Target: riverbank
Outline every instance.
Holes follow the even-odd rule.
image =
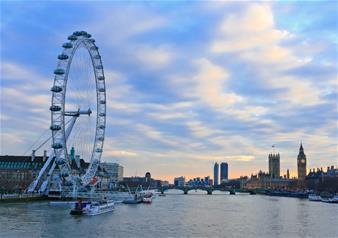
[[[24,202],[29,202],[46,200],[49,198],[40,194],[0,194],[0,203],[7,203]]]

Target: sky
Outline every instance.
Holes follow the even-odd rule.
[[[289,168],[292,176],[296,176],[297,166],[296,160],[301,140],[307,157],[308,169],[337,165],[337,2],[333,1],[236,1],[148,1],[144,2],[84,1],[1,1],[1,118],[1,139],[0,154],[22,155],[42,133],[48,131],[50,120],[51,88],[58,55],[62,50],[61,46],[75,30],[85,30],[93,36],[101,54],[106,77],[107,99],[107,127],[102,161],[119,163],[124,166],[124,176],[142,176],[148,171],[156,178],[173,181],[173,177],[182,176],[186,178],[212,176],[213,163],[228,161],[230,179],[268,169],[268,154],[272,152],[272,144],[281,156],[281,175]]]

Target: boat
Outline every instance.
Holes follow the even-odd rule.
[[[126,204],[135,204],[142,203],[143,199],[143,197],[138,194],[135,194],[133,198],[131,198],[123,200],[123,203]]]
[[[270,196],[288,197],[303,198],[308,198],[308,194],[306,192],[300,191],[296,191],[280,190],[268,190],[266,194]]]
[[[330,198],[331,197],[327,197],[321,198],[321,201],[327,203],[338,203],[338,195],[336,195],[332,197]]]
[[[142,199],[143,203],[152,203],[152,195],[150,192],[149,194],[145,194]]]
[[[320,195],[313,194],[309,194],[308,197],[309,201],[321,201],[321,199],[322,199]]]
[[[73,215],[88,215],[92,216],[93,215],[97,215],[109,212],[112,212],[114,209],[114,202],[111,200],[104,200],[96,201],[82,202],[80,199],[79,201],[75,203],[75,207],[71,210],[70,214]]]

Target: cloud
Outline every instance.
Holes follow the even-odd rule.
[[[227,89],[227,82],[229,78],[229,72],[224,69],[224,67],[217,66],[206,59],[200,59],[196,61],[196,65],[200,71],[192,79],[196,81],[197,85],[196,91],[196,95],[200,97],[203,101],[211,106],[218,108],[225,107],[233,104],[241,100],[241,97],[232,92],[229,92],[229,89]]]
[[[167,66],[173,61],[175,57],[174,50],[172,49],[168,46],[157,45],[153,46],[147,45],[140,45],[132,47],[131,52],[131,53],[135,59],[145,67],[152,70],[161,69]]]
[[[96,13],[93,18],[92,23],[88,23],[87,29],[90,29],[93,34],[102,38],[102,39],[106,39],[105,44],[120,44],[129,39],[138,35],[153,31],[160,28],[164,26],[168,23],[167,19],[163,16],[157,14],[141,6],[132,5],[128,6],[124,6],[122,5],[118,8],[108,7],[110,8],[103,8],[98,5],[94,8]]]
[[[203,103],[212,108],[216,110],[223,111],[230,106],[242,101],[243,99],[241,95],[239,95],[232,91],[228,84],[230,76],[230,72],[224,68],[212,62],[206,58],[200,58],[193,61],[192,64],[194,67],[195,72],[189,75],[183,76],[173,75],[169,77],[169,81],[172,88],[178,92],[185,98],[194,99],[195,103],[199,102]]]
[[[17,62],[7,61],[3,60],[0,65],[1,79],[4,83],[8,83],[13,82],[11,83],[16,83],[20,82],[19,84],[22,89],[29,90],[36,90],[42,88],[47,88],[51,87],[52,82],[48,79],[51,77],[47,77],[40,74],[34,71],[28,67],[28,66],[16,63]],[[30,79],[34,79],[35,80],[30,80]]]
[[[259,49],[272,46],[277,42],[290,37],[290,33],[276,29],[275,28],[273,14],[269,5],[265,4],[258,4],[249,4],[242,12],[226,15],[219,27],[219,37],[211,44],[211,50],[216,53],[239,51]],[[275,49],[275,57],[286,52],[276,52],[281,49]]]
[[[211,44],[211,52],[218,54],[236,52],[237,59],[252,67],[255,74],[255,80],[261,81],[265,88],[273,90],[279,90],[279,93],[275,94],[279,100],[285,100],[292,104],[296,105],[300,103],[308,105],[313,105],[323,103],[320,97],[321,89],[317,87],[317,84],[312,81],[301,78],[294,75],[287,75],[286,72],[296,68],[303,67],[312,61],[306,55],[298,56],[294,46],[287,47],[284,43],[295,37],[293,34],[285,30],[278,29],[275,24],[274,16],[270,5],[262,3],[254,3],[247,6],[243,11],[226,16],[220,26],[215,40]]]
[[[107,157],[107,156],[110,157],[133,157],[137,156],[137,153],[123,150],[110,150],[105,149],[104,152],[104,156]]]
[[[203,138],[204,137],[208,137],[215,134],[220,133],[222,133],[222,131],[216,130],[208,127],[203,124],[202,122],[198,121],[190,121],[185,124],[194,136],[197,137]]]

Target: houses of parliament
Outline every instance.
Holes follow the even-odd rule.
[[[270,178],[275,179],[281,178],[280,177],[280,154],[278,153],[272,153],[268,155],[269,171]],[[306,157],[302,143],[300,145],[299,152],[297,158],[297,162],[298,180],[300,181],[304,181],[306,177]],[[289,179],[289,170],[287,170],[287,176]]]

